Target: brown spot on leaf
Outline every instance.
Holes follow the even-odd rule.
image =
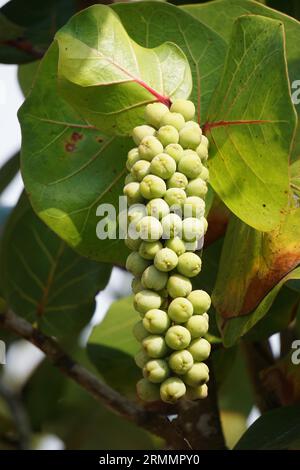
[[[84,135],[78,132],[73,132],[71,136],[71,140],[74,142],[76,142],[83,139],[84,136],[82,136]]]
[[[99,143],[102,143],[104,139],[103,138],[99,136],[100,137],[96,137],[96,141]]]
[[[65,146],[65,150],[68,152],[73,152],[76,148],[75,144],[70,142],[66,142]]]

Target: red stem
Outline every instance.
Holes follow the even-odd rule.
[[[246,120],[226,121],[222,120],[222,121],[213,122],[209,122],[205,123],[202,129],[204,134],[206,134],[211,131],[212,128],[219,127],[223,127],[233,125],[254,124],[266,123],[270,123],[273,121],[267,120]]]
[[[137,78],[133,79],[140,85],[148,91],[160,102],[164,104],[169,108],[170,108],[171,104],[172,104],[170,99],[169,98],[162,95],[148,85],[144,81]]]

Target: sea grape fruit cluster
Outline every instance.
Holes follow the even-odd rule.
[[[137,384],[137,395],[144,401],[161,400],[168,403],[174,403],[181,398],[198,399],[207,397],[207,383],[209,379],[209,370],[205,362],[209,356],[211,347],[205,336],[208,331],[208,312],[211,302],[209,295],[203,290],[193,290],[191,280],[201,272],[201,259],[195,252],[201,248],[207,227],[204,198],[207,192],[208,171],[205,165],[208,155],[208,141],[194,120],[195,109],[192,102],[185,100],[176,100],[169,108],[161,103],[148,104],[145,111],[145,124],[134,128],[132,136],[136,146],[129,151],[126,166],[129,172],[126,177],[124,190],[128,203],[128,232],[125,243],[132,252],[127,258],[126,269],[133,274],[132,288],[134,295],[134,306],[141,318],[132,331],[142,347],[135,357],[136,365],[142,369],[143,377]]]

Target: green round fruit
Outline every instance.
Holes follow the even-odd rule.
[[[178,163],[183,154],[183,149],[180,144],[172,143],[165,147],[164,152],[171,156],[175,161],[177,163]]]
[[[204,361],[209,357],[211,350],[211,346],[209,342],[204,338],[197,338],[199,339],[194,339],[189,346],[188,350],[192,355],[195,362],[200,362]]]
[[[152,309],[158,308],[159,309],[161,305],[162,300],[159,294],[153,291],[144,289],[136,294],[135,293],[134,300],[134,307],[137,311],[143,315],[148,311]]]
[[[150,162],[145,160],[139,160],[132,166],[131,170],[132,178],[133,176],[134,180],[140,182],[146,175],[150,173]]]
[[[176,128],[178,131],[183,128],[185,124],[185,120],[183,116],[179,113],[169,111],[163,115],[161,120],[160,122],[160,126],[163,126],[170,125]]]
[[[136,182],[131,182],[124,186],[123,193],[127,198],[128,203],[129,205],[142,202],[143,200],[142,193],[141,195],[140,188],[140,183]]]
[[[206,144],[202,142],[202,138],[201,140],[201,143],[199,145],[196,149],[196,151],[202,162],[205,162],[208,158],[208,150]]]
[[[138,395],[140,399],[146,402],[150,402],[159,401],[160,399],[160,390],[158,385],[152,383],[146,379],[143,378],[137,382],[137,386],[136,387],[137,391],[137,395]]]
[[[201,139],[201,132],[200,127],[198,130],[195,126],[185,125],[179,132],[179,142],[182,147],[188,149],[196,149],[200,143]]]
[[[207,167],[203,166],[202,170],[200,174],[200,178],[205,182],[209,181],[209,171]]]
[[[169,328],[170,324],[170,320],[166,312],[162,310],[158,309],[152,309],[147,312],[142,320],[144,328],[149,332],[148,336],[150,332],[152,334],[161,334],[163,333]]]
[[[208,311],[211,305],[211,299],[209,295],[205,291],[201,290],[193,290],[188,296],[188,298],[193,305],[194,309],[194,313],[200,315]]]
[[[142,241],[139,247],[139,254],[145,259],[150,260],[154,259],[155,256],[158,251],[162,249],[163,246],[161,242],[157,241],[150,242]]]
[[[169,358],[169,365],[170,367],[176,374],[181,375],[185,374],[193,365],[194,363],[192,355],[186,350],[180,350],[182,351],[177,351],[171,354]]]
[[[187,399],[194,400],[207,398],[208,394],[208,388],[206,384],[205,384],[194,387],[187,387],[187,391],[186,393]]]
[[[172,213],[163,217],[161,221],[163,232],[163,237],[164,239],[168,239],[173,238],[179,235],[180,236],[182,232],[182,220],[180,216],[176,214]]]
[[[201,140],[201,144],[205,145],[208,149],[209,147],[209,141],[207,137],[203,134],[202,133]]]
[[[202,248],[201,243],[199,247],[199,240],[195,240],[193,241],[184,241],[184,242],[186,249],[187,252],[194,252],[200,250]]]
[[[130,174],[127,174],[124,180],[124,185],[126,185],[132,182],[136,182],[135,178],[131,175],[133,174],[128,173]]]
[[[126,168],[130,171],[132,167],[140,158],[138,148],[136,147],[137,148],[133,148],[128,152],[126,164]]]
[[[164,201],[165,200],[160,198],[156,198],[151,200],[147,203],[147,212],[149,216],[151,216],[155,217],[160,220],[170,212],[168,204]]]
[[[144,326],[142,320],[136,322],[133,328],[133,333],[136,339],[140,342],[149,335],[149,333]]]
[[[134,204],[128,208],[127,215],[128,223],[136,223],[140,220],[145,216],[147,215],[147,211],[145,206],[142,204]]]
[[[185,325],[186,328],[190,331],[192,339],[202,337],[208,332],[209,324],[207,320],[204,316],[205,315],[194,315],[190,318],[189,318]]]
[[[161,154],[156,155],[151,162],[150,169],[151,173],[164,179],[168,179],[169,178],[173,175],[176,170],[176,163],[174,159],[169,155],[165,153],[161,153]]]
[[[149,265],[149,261],[146,260],[141,257],[138,252],[133,252],[128,255],[126,262],[126,270],[130,272],[135,276],[141,276],[144,271]]]
[[[199,218],[203,216],[204,216],[205,210],[205,203],[203,199],[199,197],[195,196],[190,196],[186,198],[186,199],[184,207],[184,214],[185,218],[190,217],[194,217]]]
[[[184,218],[182,225],[182,235],[185,241],[193,241],[201,238],[204,234],[204,225],[202,220],[193,217],[189,217],[185,219]]]
[[[186,394],[186,387],[183,381],[180,379],[176,377],[172,377],[167,379],[161,384],[160,389],[160,396],[162,401],[167,403],[171,403],[171,404],[175,403]]]
[[[146,353],[142,350],[140,350],[134,357],[135,362],[138,367],[142,369],[144,366],[149,360],[149,358]]]
[[[178,237],[174,237],[176,238],[173,238],[166,240],[165,246],[176,253],[177,256],[179,256],[183,254],[186,250],[185,244],[182,239]]]
[[[172,143],[178,143],[179,139],[179,134],[176,128],[170,125],[166,125],[161,127],[160,128],[156,133],[156,136],[162,144],[165,147]]]
[[[160,239],[163,233],[163,229],[161,224],[157,218],[151,216],[147,216],[145,217],[144,217],[137,223],[136,228],[140,238],[143,240],[152,241],[156,241]]]
[[[139,125],[141,126],[137,126],[133,129],[132,136],[132,137],[136,145],[139,145],[143,138],[147,136],[150,136],[155,134],[155,130],[153,127],[146,125]]]
[[[169,293],[169,294],[172,298],[181,297],[186,297],[191,293],[192,289],[192,285],[190,280],[184,276],[183,276],[179,274],[174,274],[169,277],[167,284],[167,289]]]
[[[198,178],[192,179],[188,184],[186,188],[186,192],[188,196],[197,196],[201,198],[205,198],[206,195],[208,190],[206,182],[200,177]],[[204,166],[201,171],[201,173],[203,172]]]
[[[167,187],[168,189],[173,188],[179,188],[184,189],[186,188],[188,184],[188,180],[184,174],[179,172],[175,172],[167,181]]]
[[[139,154],[141,159],[148,161],[150,161],[157,155],[163,152],[163,147],[161,143],[155,136],[151,135],[143,138],[140,143],[138,148]]]
[[[135,239],[131,238],[132,237],[126,236],[128,237],[124,239],[125,245],[131,250],[138,251],[141,244],[141,240],[139,238]]]
[[[168,353],[168,348],[165,340],[163,336],[159,335],[151,335],[147,337],[142,341],[143,348],[147,355],[152,358],[161,358],[167,355]]]
[[[192,120],[194,118],[195,112],[195,107],[192,101],[181,99],[176,99],[172,104],[170,109],[172,112],[179,113],[183,116],[186,121]]]
[[[146,106],[145,111],[145,121],[150,125],[157,128],[159,127],[161,119],[162,119],[163,115],[169,112],[169,108],[165,105],[161,103],[157,102],[153,103],[151,103]]]
[[[142,275],[142,285],[147,289],[152,289],[156,291],[160,291],[162,289],[166,286],[168,280],[168,276],[167,273],[159,271],[155,266],[151,265],[146,268]]]
[[[180,160],[178,164],[178,170],[189,178],[195,178],[200,175],[200,174],[202,170],[203,166],[199,157],[196,152],[189,150],[184,152],[184,154]]]
[[[148,200],[156,198],[160,198],[164,196],[166,192],[166,184],[163,179],[155,175],[146,175],[140,184],[140,192],[143,197]],[[136,183],[132,183],[130,184],[134,184]]]
[[[194,363],[194,365],[189,369],[183,377],[184,382],[188,385],[192,386],[193,387],[199,386],[205,384],[209,379],[209,370],[206,364],[202,362],[198,362],[200,363]]]
[[[146,363],[143,369],[143,372],[144,378],[148,379],[150,382],[155,383],[160,383],[167,379],[170,374],[170,370],[168,364],[165,360],[159,359],[153,359]]]
[[[172,270],[176,267],[178,260],[178,258],[175,252],[168,248],[164,248],[161,250],[155,255],[154,262],[155,267],[160,271],[166,273]]]
[[[193,314],[193,307],[190,301],[183,297],[178,297],[171,301],[171,302],[168,309],[168,314],[171,319],[172,320],[178,323],[185,323]]]
[[[171,349],[176,350],[181,350],[187,348],[189,345],[191,340],[191,336],[189,331],[184,327],[180,325],[174,325],[169,328],[166,333],[165,337],[165,341],[168,347],[169,346]]]
[[[141,291],[145,289],[144,288],[139,278],[133,278],[132,281],[131,285],[133,293],[136,294]]]
[[[182,206],[185,202],[186,198],[186,194],[184,190],[185,189],[177,188],[171,188],[166,191],[164,198],[168,205],[172,208],[177,208],[175,207],[181,208]]]
[[[178,262],[177,269],[179,273],[187,277],[194,277],[199,274],[201,270],[201,266],[202,262],[200,257],[194,253],[190,252],[187,252],[183,254],[178,258]]]

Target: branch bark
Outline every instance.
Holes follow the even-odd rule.
[[[39,330],[35,328],[28,322],[10,310],[3,313],[0,313],[0,325],[9,331],[29,341],[41,350],[52,363],[56,367],[65,375],[78,384],[97,400],[113,412],[136,424],[144,429],[165,439],[168,445],[178,449],[185,449],[189,448],[188,444],[178,428],[166,416],[146,410],[141,406],[134,402],[128,400],[101,381],[89,371],[72,359],[61,347],[56,340],[44,334]]]

